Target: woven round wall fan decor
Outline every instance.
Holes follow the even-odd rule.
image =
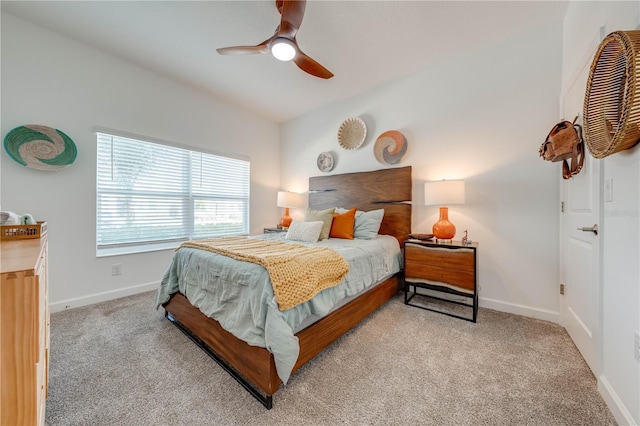
[[[395,130],[391,130],[382,133],[377,139],[373,149],[375,158],[382,164],[394,164],[399,162],[407,151],[407,142],[405,136],[400,132]]]
[[[640,71],[640,31],[617,31],[610,34],[602,41],[597,50],[591,66],[585,96],[583,114],[583,131],[586,144],[592,156],[596,158],[603,158],[617,152],[631,148],[640,141]]]
[[[364,121],[357,117],[346,119],[340,126],[337,135],[338,142],[341,147],[347,150],[351,150],[359,148],[363,143],[366,137],[367,130]]]
[[[4,140],[4,146],[7,153],[13,160],[26,167],[40,170],[53,171],[59,170],[67,167],[75,161],[77,154],[77,149],[75,144],[66,134],[59,130],[50,127],[39,125],[23,125],[15,128],[8,132]]]

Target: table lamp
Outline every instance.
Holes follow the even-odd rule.
[[[454,238],[456,231],[455,225],[448,220],[448,204],[464,204],[465,200],[465,185],[463,180],[443,180],[441,181],[425,182],[424,189],[424,201],[425,205],[439,205],[439,220],[433,225],[432,232],[437,240],[451,240]]]
[[[286,208],[284,214],[281,218],[280,225],[285,229],[289,227],[293,219],[289,216],[289,207],[300,207],[302,204],[302,194],[292,192],[284,191],[278,191],[277,196],[277,206]]]

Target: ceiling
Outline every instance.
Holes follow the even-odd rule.
[[[2,12],[12,14],[165,76],[191,86],[280,123],[325,105],[345,99],[416,72],[433,61],[446,61],[448,56],[461,54],[468,49],[477,49],[524,31],[532,30],[563,18],[568,3],[563,1],[345,1],[309,0],[297,38],[300,48],[336,75],[327,81],[304,73],[293,62],[281,62],[268,55],[223,56],[216,53],[215,48],[238,45],[256,45],[271,36],[279,23],[280,16],[273,1],[2,1],[1,5]]]

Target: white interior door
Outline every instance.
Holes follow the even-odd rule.
[[[600,361],[599,352],[600,323],[601,311],[600,243],[602,228],[595,232],[588,230],[601,225],[601,196],[602,178],[601,161],[590,156],[587,151],[582,172],[568,180],[562,180],[561,195],[563,201],[561,255],[561,281],[564,285],[564,295],[561,299],[561,321],[594,374],[598,374]],[[582,126],[582,110],[592,55],[576,73],[575,78],[562,97],[562,112],[565,119],[571,122],[578,114],[578,123]],[[558,175],[562,174],[558,166]],[[592,51],[598,46],[597,42]]]

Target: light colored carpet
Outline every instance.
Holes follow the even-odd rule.
[[[402,296],[398,295],[292,376],[288,385],[275,394],[273,410],[267,410],[219,366],[155,309],[152,292],[54,314],[51,318],[50,384],[46,415],[47,425],[215,425],[238,424],[275,425],[363,425],[367,424],[480,425],[608,425],[616,423],[596,389],[596,381],[564,329],[556,324],[480,308],[477,324],[404,305]]]

